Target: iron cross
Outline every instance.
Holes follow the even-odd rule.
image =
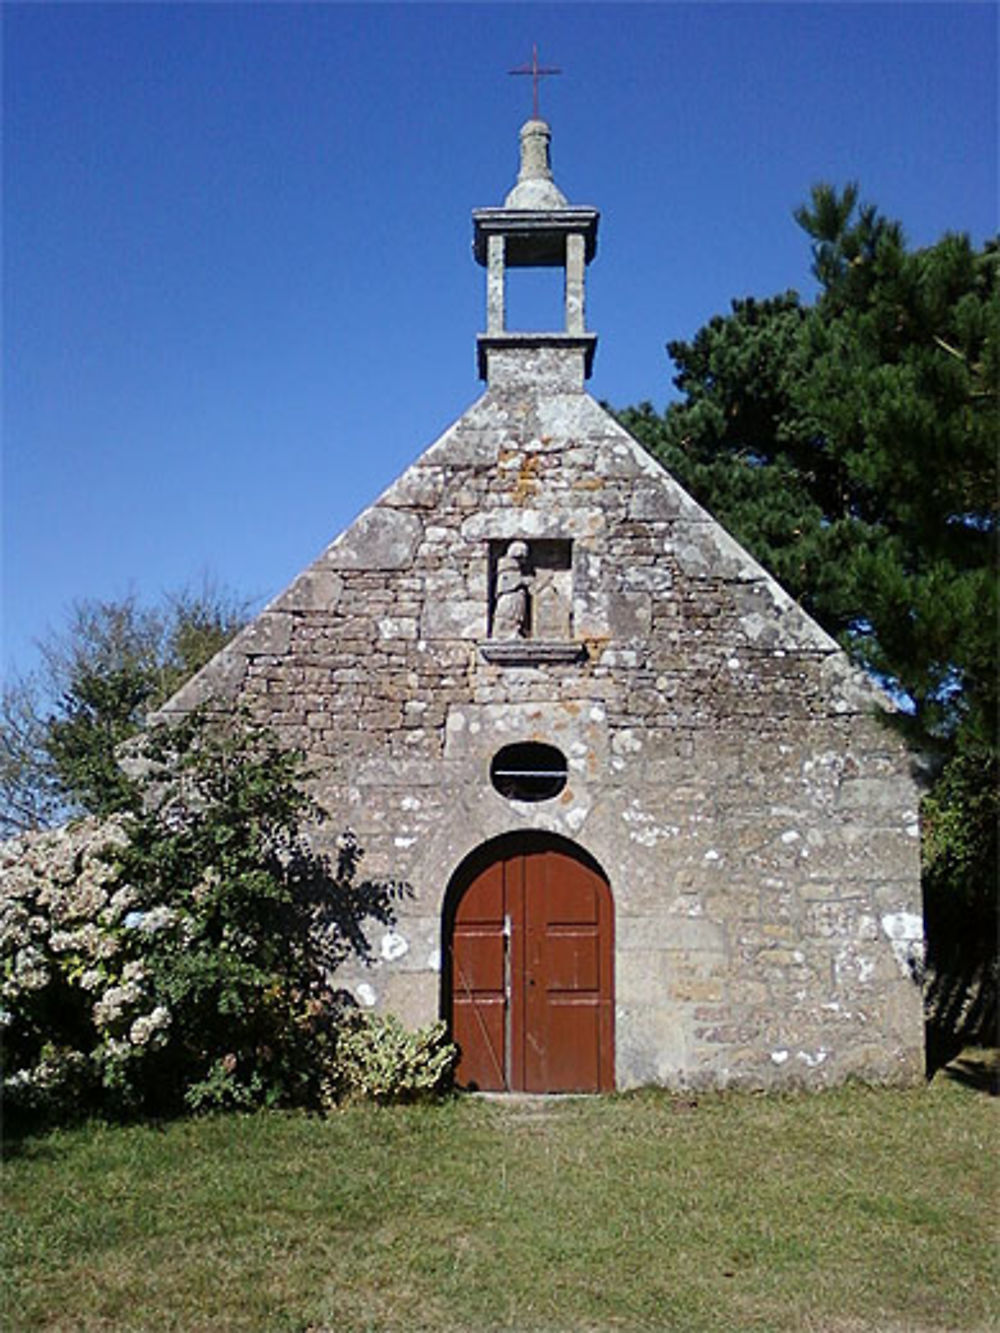
[[[559,67],[543,67],[538,65],[538,57],[537,44],[533,44],[531,63],[509,70],[509,75],[531,75],[533,80],[533,119],[539,119],[539,81],[542,77],[563,73]]]

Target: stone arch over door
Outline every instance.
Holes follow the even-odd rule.
[[[489,840],[466,858],[452,877],[445,900],[443,927],[442,1006],[453,1037],[462,1050],[456,1077],[460,1086],[486,1091],[595,1092],[614,1089],[614,907],[609,881],[596,861],[570,840],[546,833],[522,832]]]

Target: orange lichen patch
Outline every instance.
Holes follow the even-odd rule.
[[[535,495],[539,489],[538,473],[542,462],[538,456],[526,455],[522,461],[514,487],[513,500],[515,504],[523,504],[529,498]]]
[[[597,477],[583,478],[572,483],[571,489],[578,491],[597,491],[603,489],[605,484],[604,479]]]
[[[591,636],[584,639],[584,643],[589,657],[593,660],[599,659],[605,648],[609,646],[610,642],[610,636]]]

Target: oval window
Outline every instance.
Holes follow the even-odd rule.
[[[490,778],[495,789],[506,798],[532,802],[551,799],[561,792],[567,782],[567,762],[565,756],[554,746],[536,742],[522,742],[503,747],[493,758],[490,768]]]

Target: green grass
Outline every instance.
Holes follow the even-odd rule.
[[[997,1310],[998,1100],[940,1077],[930,1089],[874,1091],[857,1087],[811,1096],[718,1095],[684,1099],[652,1094],[510,1106],[468,1099],[426,1108],[349,1108],[326,1120],[272,1113],[123,1128],[92,1126],[26,1140],[10,1155],[4,1178],[4,1328],[12,1333],[152,1330],[359,1333],[363,1330],[793,1330],[797,1333],[923,1333],[927,1330],[992,1329]]]

